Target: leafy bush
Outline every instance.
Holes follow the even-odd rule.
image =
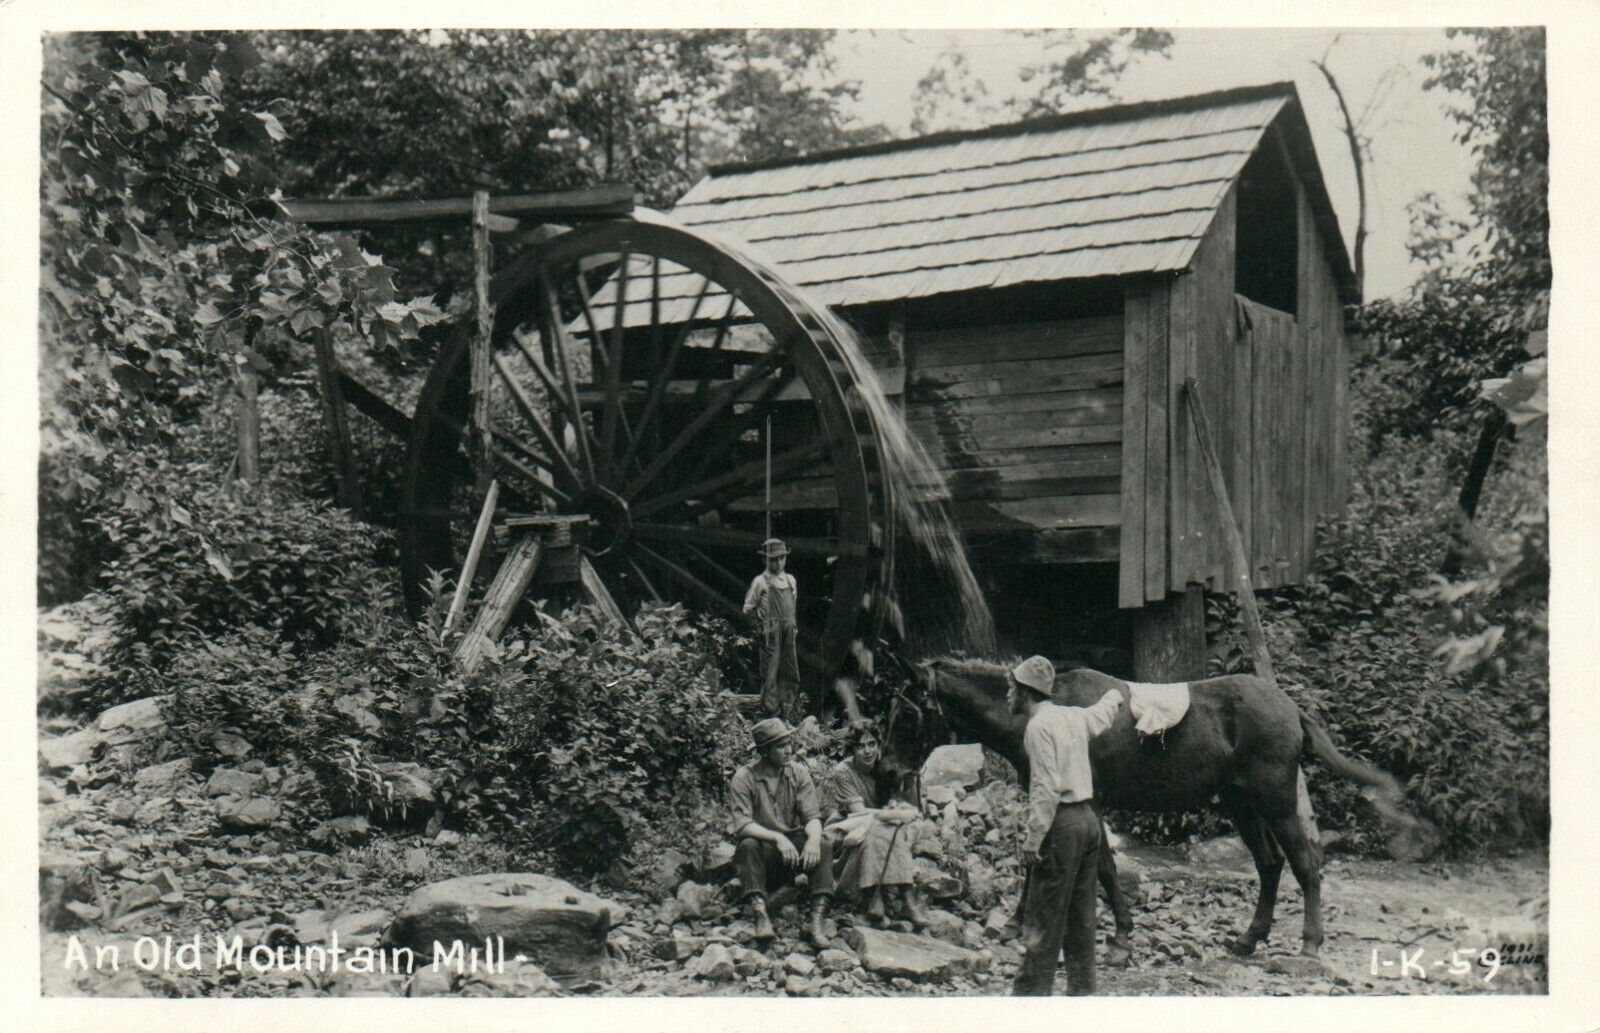
[[[1440,433],[1426,450],[1392,439],[1374,452],[1362,447],[1361,434],[1370,425],[1362,399],[1387,397],[1359,377],[1353,393],[1358,403],[1350,500],[1344,515],[1320,526],[1315,567],[1305,584],[1280,591],[1263,600],[1263,621],[1279,679],[1302,707],[1324,719],[1343,752],[1364,758],[1400,778],[1416,810],[1437,824],[1456,849],[1538,840],[1548,833],[1548,677],[1537,616],[1523,622],[1523,664],[1456,671],[1434,657],[1447,631],[1426,587],[1437,583],[1454,513],[1454,460],[1466,446],[1461,437]],[[1323,830],[1337,829],[1354,848],[1377,849],[1385,840],[1359,790],[1313,762],[1306,765],[1309,787]],[[1232,599],[1218,596],[1209,603],[1213,671],[1218,673],[1253,669]],[[1499,464],[1485,498],[1502,500],[1541,494],[1504,461]],[[1510,519],[1503,500],[1480,514],[1482,524]],[[1531,607],[1525,592],[1518,605]]]
[[[162,463],[158,473],[126,492],[120,507],[97,521],[116,555],[100,574],[114,621],[113,641],[93,693],[93,703],[103,705],[159,691],[161,674],[185,648],[249,628],[266,630],[283,643],[309,650],[333,644],[353,613],[368,601],[373,580],[386,578],[374,564],[386,546],[385,535],[326,503],[303,501],[265,486],[225,488],[196,484],[198,470]]]
[[[234,758],[228,744],[236,737],[249,743],[257,756],[276,759],[295,752],[305,739],[307,701],[300,691],[300,657],[271,631],[257,627],[245,627],[214,640],[195,641],[176,653],[167,672],[166,718],[172,739],[204,769]]]

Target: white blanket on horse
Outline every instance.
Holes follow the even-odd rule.
[[[1159,734],[1177,725],[1185,715],[1190,705],[1190,683],[1173,683],[1165,684],[1131,682],[1126,683],[1130,690],[1130,712],[1136,723],[1136,730],[1143,735]]]

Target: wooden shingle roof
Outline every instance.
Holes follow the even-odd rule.
[[[1029,283],[1182,271],[1187,268],[1222,199],[1276,119],[1328,239],[1339,242],[1332,257],[1342,287],[1354,284],[1293,84],[1282,83],[1155,102],[1110,107],[969,132],[949,133],[776,161],[716,168],[686,193],[672,212],[674,220],[743,247],[828,306],[851,306]],[[663,270],[664,320],[698,293],[702,280],[681,270]]]

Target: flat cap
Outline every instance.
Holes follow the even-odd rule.
[[[1011,672],[1012,676],[1019,684],[1033,692],[1047,698],[1053,697],[1056,673],[1053,664],[1043,656],[1035,655],[1019,663]]]

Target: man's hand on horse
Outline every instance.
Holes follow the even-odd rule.
[[[809,869],[816,865],[820,859],[820,839],[816,837],[808,837],[803,850],[800,855],[800,863],[802,867]]]

